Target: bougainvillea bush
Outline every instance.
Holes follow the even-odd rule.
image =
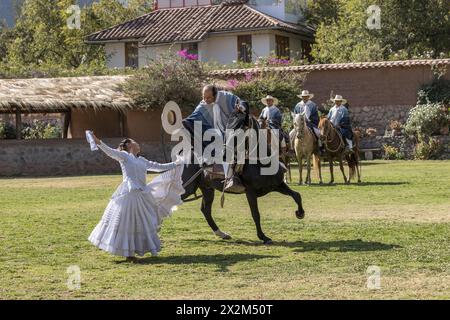
[[[279,108],[292,110],[299,101],[298,95],[300,94],[302,86],[307,74],[303,74],[291,72],[284,72],[282,73],[271,73],[247,74],[244,79],[239,81],[237,80],[229,80],[228,85],[233,84],[232,89],[233,93],[245,100],[248,101],[253,111],[260,110],[265,106],[261,103],[261,99],[268,95],[271,95],[279,99]]]
[[[175,101],[179,104],[181,108],[189,110],[197,105],[201,96],[202,87],[207,78],[207,74],[202,65],[197,59],[196,55],[188,54],[187,51],[179,51],[178,53],[168,52],[156,58],[147,66],[136,71],[134,75],[130,77],[123,86],[125,93],[129,96],[139,105],[148,107],[149,109],[162,107],[169,101]]]

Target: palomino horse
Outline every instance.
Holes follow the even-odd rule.
[[[324,143],[329,162],[331,179],[329,183],[331,184],[334,182],[333,161],[336,160],[339,162],[340,169],[344,178],[345,183],[349,184],[351,180],[355,175],[357,173],[359,184],[361,181],[360,171],[359,164],[360,166],[359,149],[359,141],[360,137],[358,132],[353,132],[354,136],[354,144],[353,153],[345,155],[345,160],[347,161],[349,168],[349,178],[346,177],[343,164],[345,145],[342,135],[338,131],[329,120],[328,118],[322,117],[319,123],[319,127],[321,134],[321,138]]]
[[[302,177],[303,165],[303,159],[306,159],[307,163],[307,175],[305,180],[305,184],[311,185],[311,156],[314,160],[314,167],[317,173],[318,173],[319,183],[322,184],[321,166],[320,162],[318,142],[314,134],[307,126],[305,117],[300,114],[296,114],[294,120],[294,131],[295,135],[294,142],[294,148],[299,168],[299,185],[301,185],[303,181]]]

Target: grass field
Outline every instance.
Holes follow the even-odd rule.
[[[306,218],[301,221],[295,218],[293,200],[275,193],[260,199],[263,229],[275,242],[272,246],[263,246],[257,238],[252,219],[244,196],[227,196],[224,210],[216,203],[214,207],[215,217],[222,230],[230,233],[234,239],[227,241],[219,240],[213,235],[199,211],[200,201],[186,203],[165,222],[161,234],[165,246],[159,257],[145,257],[139,264],[124,263],[122,259],[97,250],[86,239],[100,218],[109,198],[121,179],[120,175],[30,179],[0,179],[0,299],[215,299],[282,299],[417,298],[450,299],[450,161],[398,162],[373,161],[363,165],[363,184],[343,186],[341,175],[336,174],[336,186],[293,186],[303,196]],[[67,267],[78,265],[81,271],[81,289],[72,291],[67,288]],[[370,265],[381,268],[381,288],[373,291],[367,288],[367,269]],[[328,169],[324,168],[326,182]]]

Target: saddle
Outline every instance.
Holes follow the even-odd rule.
[[[220,164],[214,164],[211,166],[206,168],[204,171],[205,178],[206,178],[209,180],[224,180],[225,178],[225,174],[223,170],[223,166]]]
[[[224,191],[225,193],[240,194],[245,193],[245,188],[242,183],[240,179],[237,175],[241,173],[243,168],[243,165],[236,164],[235,168],[234,173],[232,177],[233,180],[228,181],[225,187]],[[204,176],[206,180],[221,183],[225,183],[226,178],[223,169],[223,165],[219,164],[213,164],[212,166],[205,169],[204,172]]]

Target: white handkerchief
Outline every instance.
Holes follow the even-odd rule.
[[[98,150],[98,147],[94,140],[92,135],[92,131],[88,130],[86,130],[86,138],[88,142],[90,145],[91,151],[95,151]]]

